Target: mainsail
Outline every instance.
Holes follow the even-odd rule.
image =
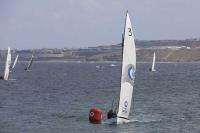
[[[121,87],[119,104],[117,118],[117,123],[123,123],[123,122],[128,120],[130,112],[132,99],[133,91],[133,87],[135,78],[136,66],[136,53],[134,37],[133,30],[128,12],[127,12],[125,25],[123,41],[123,49],[122,66],[121,83]]]
[[[154,52],[152,65],[151,71],[155,71],[155,52]]]
[[[18,55],[17,55],[12,66],[12,69],[14,69],[18,60]]]
[[[26,70],[30,70],[31,64],[32,66],[34,56],[32,55],[31,59],[28,64],[28,66],[24,69]]]
[[[4,80],[8,80],[9,76],[10,69],[11,63],[11,54],[10,47],[8,47],[8,51],[6,61],[4,73]]]

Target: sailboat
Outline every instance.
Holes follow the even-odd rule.
[[[14,69],[18,60],[18,54],[15,59],[11,68],[11,71]]]
[[[34,56],[32,55],[31,59],[28,64],[28,66],[23,70],[27,71],[31,71],[31,69],[30,69],[32,65]]]
[[[156,71],[155,68],[155,60],[156,56],[155,58],[155,53],[154,51],[153,57],[152,66],[150,70],[150,71],[154,72],[152,71]]]
[[[127,123],[131,120],[129,118],[131,107],[133,93],[133,89],[135,77],[136,67],[136,51],[134,38],[132,24],[131,26],[131,21],[128,13],[127,11],[126,18],[124,32],[123,36],[124,35],[122,44],[123,48],[122,53],[123,57],[122,58],[122,64],[121,83],[121,87],[119,103],[118,107],[118,111],[115,117],[111,117],[111,118],[107,120],[111,122],[108,123],[117,123],[115,124]]]
[[[7,80],[9,79],[10,68],[11,64],[11,52],[10,47],[8,47],[8,51],[5,65],[4,75],[0,77],[0,79]]]
[[[110,67],[115,67],[117,65],[115,64],[110,64]]]

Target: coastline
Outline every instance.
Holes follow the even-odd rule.
[[[77,63],[77,64],[81,63],[96,64],[121,64],[121,62],[119,61],[83,61],[85,62],[81,61],[73,61],[57,60],[50,60],[44,61],[46,60],[38,61],[40,60],[36,61],[38,60],[34,61],[34,63]],[[194,64],[194,63],[199,64],[200,62],[200,61],[196,61],[184,62],[170,62],[172,61],[163,62],[161,61],[159,62],[159,61],[155,63],[157,64],[174,64],[172,63],[181,64],[188,64],[186,63],[191,64],[191,63]],[[139,61],[136,63],[141,64],[148,64],[153,62],[145,61]],[[18,63],[26,63],[30,61],[28,61],[18,61]],[[4,61],[0,61],[0,63],[5,63]]]

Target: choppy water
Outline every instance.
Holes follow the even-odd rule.
[[[131,123],[116,126],[92,124],[88,123],[88,112],[91,107],[96,106],[101,108],[104,112],[104,118],[107,111],[110,107],[113,98],[118,98],[120,85],[120,65],[111,68],[109,64],[59,63],[34,63],[32,72],[23,72],[24,64],[19,62],[11,75],[11,80],[7,81],[0,81],[0,132],[3,133],[85,133],[112,133],[186,133],[200,133],[200,64],[179,63],[177,64],[170,63],[166,64],[157,64],[156,67],[158,71],[153,73],[147,71],[151,64],[143,63],[137,65],[136,81],[134,91],[134,109],[131,113]],[[96,65],[105,66],[97,70]],[[5,66],[1,63],[1,69]]]

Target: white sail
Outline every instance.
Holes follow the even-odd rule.
[[[131,106],[133,91],[133,87],[135,78],[136,66],[136,53],[134,37],[133,31],[130,19],[128,12],[127,11],[125,26],[124,32],[123,47],[123,51],[122,66],[121,85],[120,97],[118,110],[117,119],[117,123],[123,123],[129,121],[129,117]]]
[[[11,54],[10,47],[8,47],[8,51],[6,61],[4,73],[4,80],[8,80],[9,76],[10,69],[11,63]]]
[[[33,62],[33,60],[34,56],[32,55],[31,59],[28,64],[28,65],[25,69],[25,70],[29,70]]]
[[[154,52],[152,65],[151,71],[155,71],[155,52]]]
[[[18,55],[17,55],[12,66],[12,69],[14,69],[18,60]]]

